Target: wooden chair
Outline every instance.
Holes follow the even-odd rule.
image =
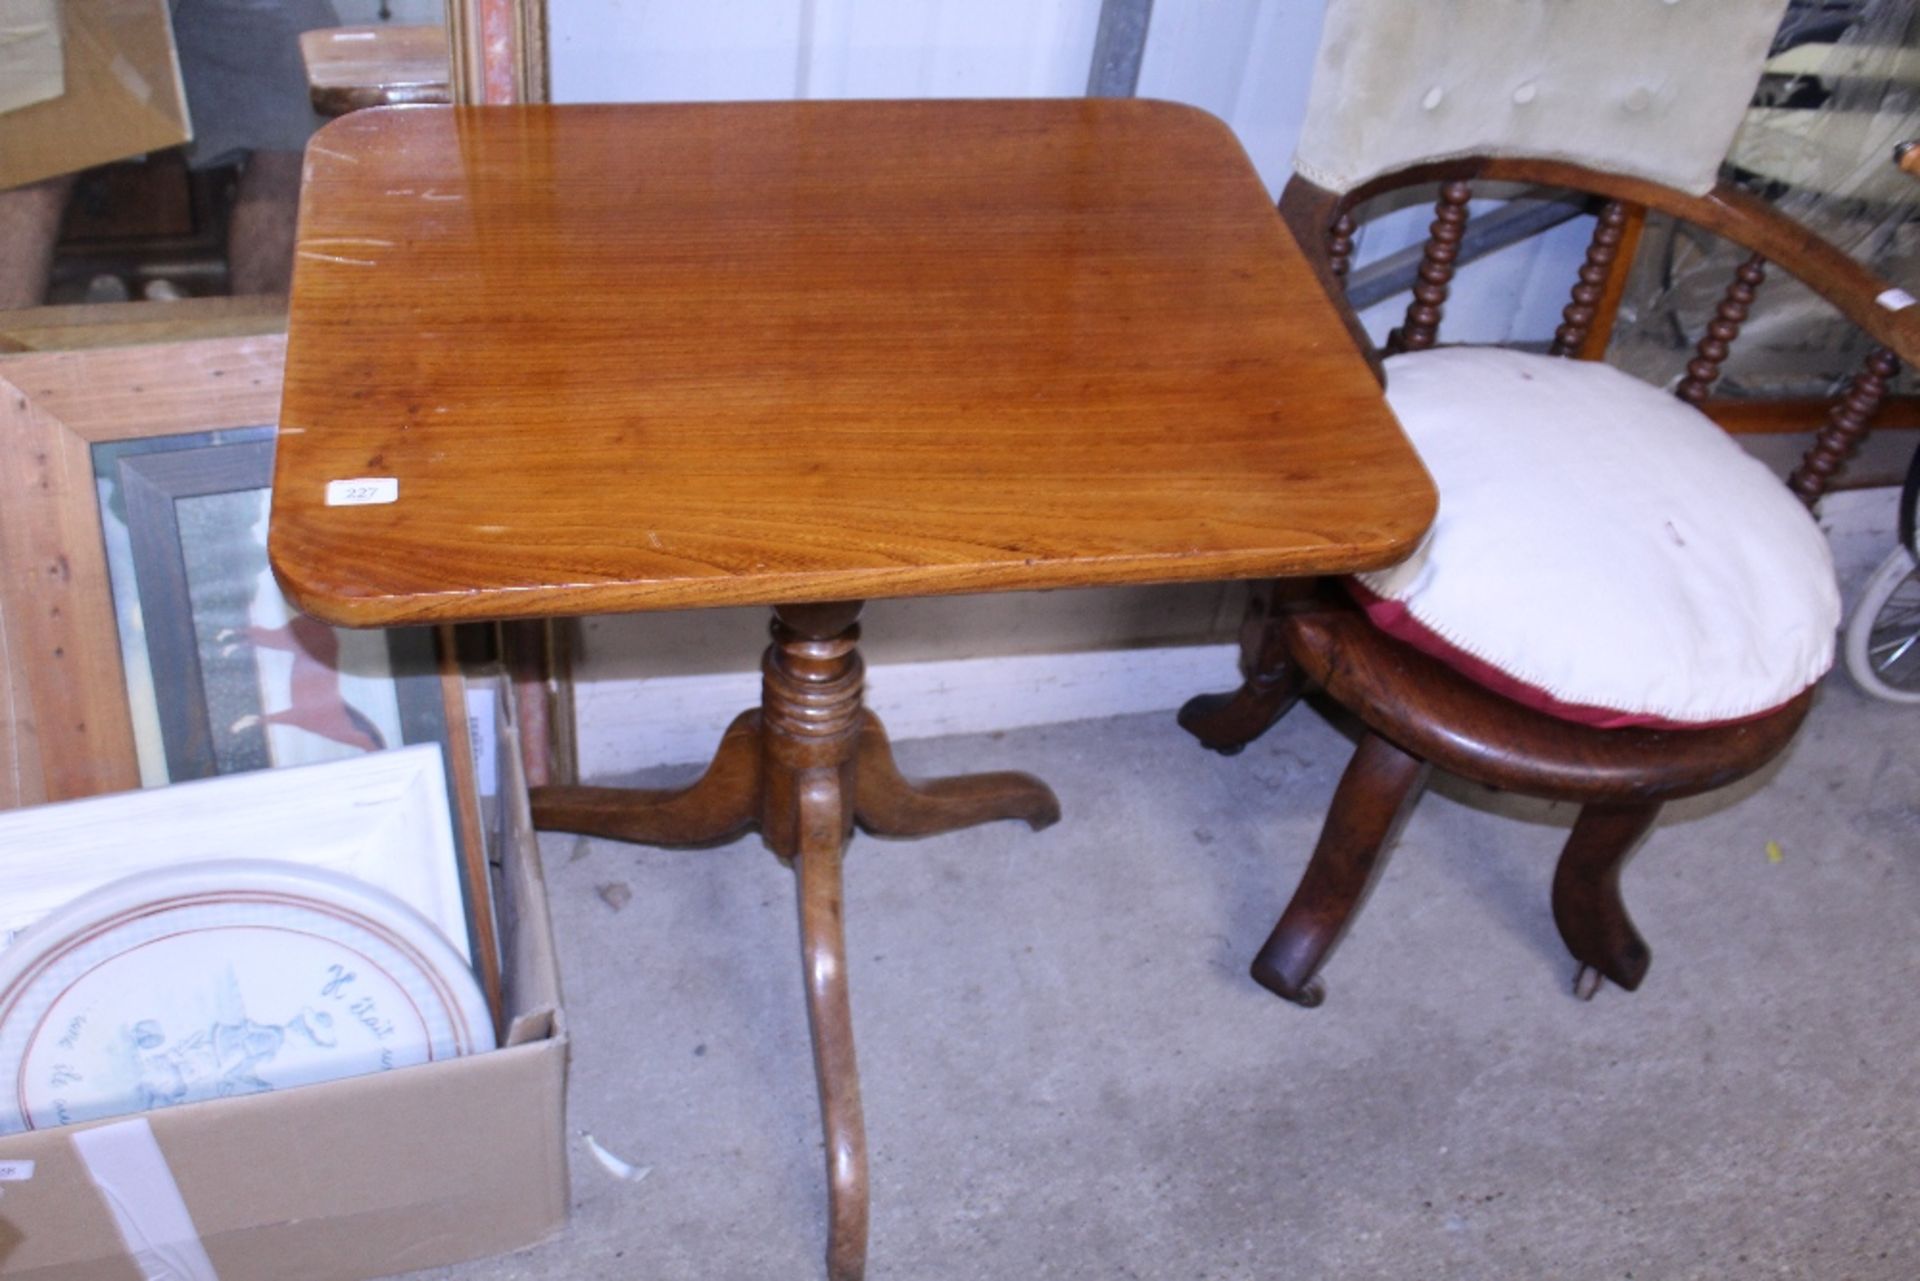
[[[1674,393],[1688,406],[1707,405],[1720,368],[1770,270],[1800,278],[1879,344],[1833,405],[1824,428],[1788,483],[1809,508],[1860,440],[1900,360],[1920,359],[1920,307],[1753,196],[1715,177],[1782,6],[1770,0],[1644,6],[1494,5],[1462,20],[1462,6],[1381,6],[1373,0],[1332,0],[1295,176],[1280,199],[1280,212],[1336,297],[1350,264],[1359,205],[1395,187],[1438,183],[1436,212],[1406,319],[1385,344],[1384,381],[1391,401],[1399,379],[1432,359],[1474,182],[1514,182],[1585,192],[1597,202],[1596,229],[1550,351],[1555,359],[1595,361],[1603,354],[1621,273],[1644,210],[1659,210],[1738,244],[1747,253]],[[1553,880],[1551,911],[1577,963],[1574,991],[1589,998],[1606,978],[1631,991],[1643,980],[1651,955],[1620,900],[1620,871],[1666,801],[1727,785],[1764,765],[1789,742],[1813,699],[1810,687],[1758,715],[1695,728],[1673,723],[1601,729],[1516,700],[1500,678],[1442,645],[1439,658],[1377,626],[1343,583],[1257,589],[1240,633],[1244,685],[1232,693],[1193,698],[1179,721],[1209,749],[1235,754],[1314,687],[1359,719],[1363,730],[1298,889],[1252,966],[1253,978],[1284,998],[1311,1007],[1322,1000],[1319,972],[1384,866],[1387,838],[1432,765],[1481,784],[1581,806]],[[1676,86],[1669,115],[1605,138],[1528,113],[1541,104],[1631,116],[1649,84]],[[1709,87],[1688,80],[1688,68],[1744,56],[1751,67]],[[1411,127],[1369,131],[1337,116],[1360,104]],[[1455,91],[1470,99],[1454,119],[1417,126]],[[1401,38],[1382,54],[1363,47],[1393,20]],[[1622,73],[1613,89],[1591,79],[1610,58]],[[1437,470],[1443,523],[1449,514],[1449,483]],[[1417,447],[1421,425],[1395,403]],[[1539,52],[1548,37],[1562,37],[1563,55]],[[1572,136],[1580,147],[1541,145]],[[1476,62],[1475,41],[1494,51]],[[1562,72],[1573,88],[1555,92]]]

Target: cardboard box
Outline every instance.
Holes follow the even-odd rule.
[[[496,912],[501,929],[506,1031],[494,1052],[318,1085],[143,1113],[215,1272],[225,1281],[355,1281],[492,1255],[541,1241],[564,1226],[569,1200],[563,1112],[567,1043],[543,879],[511,727],[498,743],[509,811],[496,874]],[[131,1259],[113,1215],[76,1151],[74,1135],[126,1120],[118,1119],[0,1137],[0,1276],[38,1281],[141,1281],[143,1270]],[[201,1273],[170,1271],[154,1275],[193,1277]]]
[[[57,36],[62,65],[59,94],[0,113],[0,190],[179,144],[192,136],[167,0],[68,0],[58,8],[64,23]]]

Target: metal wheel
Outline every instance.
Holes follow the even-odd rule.
[[[1896,703],[1920,703],[1920,569],[1908,548],[1898,545],[1874,572],[1847,624],[1844,639],[1844,656],[1849,673],[1864,693]]]

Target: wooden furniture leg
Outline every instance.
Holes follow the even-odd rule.
[[[1308,868],[1273,932],[1250,966],[1253,979],[1283,998],[1306,1007],[1320,1005],[1325,989],[1316,977],[1385,866],[1385,844],[1399,816],[1416,795],[1430,768],[1427,762],[1405,752],[1380,735],[1367,731],[1340,781]]]
[[[1574,992],[1588,1000],[1597,993],[1603,976],[1630,992],[1638,987],[1650,964],[1650,950],[1632,923],[1619,893],[1619,874],[1659,815],[1660,804],[1590,804],[1583,806],[1556,868],[1551,895],[1553,917],[1563,940],[1580,965],[1574,979]]]
[[[868,1161],[849,998],[844,939],[842,857],[853,830],[856,753],[862,722],[861,697],[863,666],[857,651],[859,602],[777,608],[772,629],[774,640],[763,661],[763,781],[759,813],[762,837],[776,854],[792,863],[798,873],[802,963],[826,1153],[829,1198],[827,1266],[829,1281],[859,1281],[864,1272],[869,1213]]]
[[[1274,724],[1300,697],[1308,684],[1299,668],[1288,659],[1279,612],[1301,589],[1295,584],[1263,583],[1254,588],[1239,632],[1243,686],[1229,693],[1198,695],[1184,703],[1177,716],[1178,723],[1209,749],[1227,756],[1235,755]]]
[[[829,1200],[827,1270],[830,1281],[859,1281],[864,1272],[869,1216],[868,1160],[847,980],[843,922],[842,858],[846,839],[838,827],[844,804],[837,781],[822,780],[800,792],[803,815],[800,848],[794,860],[798,874],[802,959],[826,1156]]]
[[[898,771],[882,724],[872,712],[864,712],[858,743],[855,819],[862,829],[876,836],[917,837],[950,831],[997,819],[1018,818],[1037,831],[1059,820],[1061,808],[1052,791],[1036,777],[1022,772],[997,772],[922,781],[910,780]]]
[[[711,763],[699,781],[683,789],[651,790],[581,786],[545,786],[530,789],[533,823],[537,830],[565,831],[645,844],[686,847],[724,843],[746,832],[756,822],[761,779],[761,713],[756,709],[741,713],[729,726]]]
[[[859,1281],[864,1272],[869,1215],[868,1163],[847,981],[843,915],[843,855],[856,823],[881,836],[921,836],[1002,818],[1018,818],[1038,830],[1059,818],[1059,804],[1044,782],[1010,771],[911,783],[898,772],[880,721],[862,707],[863,664],[857,650],[859,602],[778,607],[763,665],[762,706],[735,719],[702,779],[682,790],[656,791],[553,785],[532,790],[535,827],[659,845],[703,845],[727,840],[757,825],[767,846],[797,871],[802,961],[826,1149],[829,1192],[828,1275],[831,1281]]]
[[[853,831],[854,768],[861,723],[862,664],[857,651],[859,603],[777,609],[773,642],[763,662],[763,733],[764,769],[760,819],[763,838],[775,853],[793,864],[798,874],[802,964],[826,1152],[829,1198],[827,1268],[830,1281],[856,1281],[863,1276],[868,1228],[868,1163],[849,999],[843,924],[842,856]]]

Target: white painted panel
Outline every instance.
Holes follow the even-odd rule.
[[[1170,99],[1199,106],[1232,123],[1239,92],[1251,59],[1251,46],[1262,0],[1219,0],[1205,5],[1198,0],[1158,0],[1152,11],[1137,91],[1141,96]]]
[[[1595,228],[1593,217],[1581,217],[1551,229],[1528,242],[1533,256],[1524,279],[1518,283],[1518,293],[1505,331],[1498,342],[1549,341],[1560,323]]]
[[[867,669],[866,704],[880,717],[894,741],[999,730],[1149,712],[1171,712],[1198,691],[1230,688],[1238,682],[1236,646],[1219,644],[882,665]],[[754,671],[647,679],[575,680],[580,777],[591,783],[655,766],[707,760],[732,716],[760,700],[760,676]]]
[[[810,70],[801,95],[820,98],[1066,96],[1084,93],[1100,11],[1098,0],[919,0],[877,5],[868,0],[814,0]]]
[[[843,97],[1058,96],[1084,92],[1100,8],[1097,0],[727,0],[571,0],[548,8],[554,101],[682,101]]]
[[[800,0],[566,0],[548,6],[551,96],[555,102],[696,101],[792,98],[797,93],[802,75],[803,21],[813,6]]]
[[[1300,0],[1157,0],[1153,9],[1137,92],[1140,96],[1162,98],[1202,107],[1231,124],[1271,192],[1276,196],[1290,174],[1293,151],[1305,113],[1310,76],[1320,34],[1324,5]]]

